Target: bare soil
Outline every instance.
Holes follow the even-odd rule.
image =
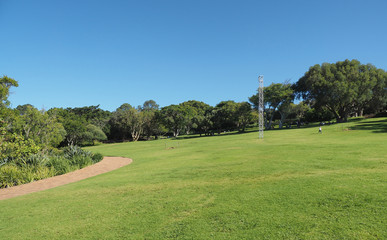
[[[52,188],[81,180],[104,173],[114,170],[129,164],[132,162],[132,159],[119,157],[104,157],[103,160],[93,165],[72,172],[57,176],[29,183],[8,188],[0,189],[0,200],[7,199],[27,194],[44,190]]]

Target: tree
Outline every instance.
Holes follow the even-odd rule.
[[[110,125],[111,123],[113,133],[117,136],[122,137],[123,140],[130,136],[133,141],[137,141],[140,137],[143,131],[144,123],[144,115],[141,111],[141,109],[137,109],[133,107],[130,104],[126,103],[120,106],[115,112],[114,111],[110,120]]]
[[[107,139],[107,137],[106,135],[99,127],[92,124],[88,124],[86,127],[86,130],[83,139],[83,141],[92,143],[94,146],[95,142],[96,141],[103,141]]]
[[[13,130],[17,132],[25,138],[26,140],[31,139],[37,144],[45,151],[51,147],[56,147],[65,139],[66,132],[62,124],[58,122],[58,121],[55,115],[51,115],[45,111],[40,111],[29,104],[24,105],[19,105],[16,109],[20,114],[18,118],[14,122]]]
[[[271,129],[271,127],[275,112],[278,110],[281,105],[285,105],[281,108],[282,114],[280,115],[286,115],[287,107],[293,99],[294,92],[291,85],[287,82],[283,83],[273,83],[267,87],[265,87],[263,91],[264,93],[264,101],[266,117],[266,129]],[[249,100],[253,105],[255,109],[258,109],[258,93],[249,98]]]
[[[140,137],[143,131],[144,121],[144,114],[139,109],[131,108],[129,111],[129,121],[130,125],[131,135],[133,141],[137,141]]]
[[[244,132],[246,128],[246,127],[253,119],[251,104],[250,104],[247,102],[242,102],[240,103],[236,103],[238,104],[236,112],[237,118],[238,116],[238,121],[237,125],[239,129],[240,132]]]
[[[143,111],[155,111],[159,110],[159,105],[153,100],[148,100],[146,101],[145,101],[143,105],[138,108],[142,110]]]
[[[309,68],[308,72],[303,75],[293,87],[299,98],[303,98],[308,103],[313,103],[313,107],[317,108],[327,108],[335,117],[337,122],[345,122],[351,114],[361,113],[366,106],[372,102],[372,100],[376,101],[379,105],[383,105],[383,101],[385,93],[382,89],[386,87],[387,74],[384,70],[378,69],[371,65],[362,65],[358,60],[346,60],[330,64],[330,63],[317,64]]]
[[[201,137],[202,134],[209,135],[211,134],[210,130],[213,128],[213,124],[214,125],[212,120],[214,116],[214,108],[210,106],[209,106],[208,110],[207,108],[204,114],[204,117],[198,126],[199,132]]]
[[[8,108],[4,107],[0,107],[0,119],[2,119],[4,123],[3,127],[5,128],[7,132],[11,132],[14,127],[15,123],[19,117],[18,112],[13,109]]]
[[[278,111],[281,117],[280,118],[279,127],[281,130],[283,126],[285,122],[290,113],[291,114],[293,110],[293,103],[289,101],[285,101],[278,107]]]
[[[195,133],[196,132],[201,134],[206,132],[208,127],[208,116],[206,119],[206,115],[212,107],[209,105],[203,102],[194,100],[191,100],[178,104],[184,108],[187,114],[186,133],[188,134],[192,129]]]
[[[163,123],[169,130],[173,135],[175,137],[179,136],[181,132],[185,129],[189,123],[189,115],[187,110],[188,109],[183,106],[179,105],[168,105],[170,106],[163,107],[161,110],[162,119]]]
[[[9,104],[8,98],[9,94],[9,89],[12,87],[18,87],[18,82],[15,80],[7,76],[4,76],[0,78],[0,108],[3,107],[7,107]]]
[[[2,145],[5,140],[6,134],[7,134],[6,123],[1,117],[0,119],[0,146]]]
[[[96,126],[102,130],[103,130],[105,134],[109,133],[110,129],[110,126],[108,126],[108,123],[111,116],[111,112],[103,110],[99,108],[99,104],[94,106],[89,106],[77,108],[68,108],[66,109],[67,111],[72,113],[85,119],[88,123]]]
[[[230,101],[223,101],[217,104],[213,110],[213,119],[212,117],[213,126],[217,131],[219,135],[222,131],[228,130],[228,131],[236,129],[238,125],[238,117],[237,112],[238,108],[238,104],[234,101],[228,100]]]
[[[297,120],[297,127],[299,127],[301,126],[301,122],[303,118],[304,118],[306,113],[310,108],[308,105],[303,102],[301,102],[297,104],[291,104],[292,106],[292,111],[295,116],[295,117]]]
[[[375,84],[371,91],[367,89],[362,90],[365,91],[372,92],[372,96],[371,99],[362,103],[357,102],[357,107],[358,115],[362,115],[364,109],[368,114],[373,113],[377,113],[381,111],[386,110],[387,104],[387,72],[381,69],[377,69],[374,65],[369,64],[361,66],[363,68],[362,72],[364,72],[362,81],[366,82],[368,78],[375,80]]]
[[[159,105],[153,100],[146,100],[143,105],[138,108],[142,110],[141,111],[143,116],[143,134],[145,135],[146,139],[150,139],[151,136],[154,135],[156,139],[161,132],[161,125],[159,117],[158,119]]]
[[[86,135],[88,122],[87,122],[85,118],[80,115],[78,115],[68,109],[58,108],[53,108],[48,111],[49,116],[55,116],[58,120],[63,126],[66,132],[66,135],[64,140],[61,144],[72,145],[77,145],[81,144],[84,140]]]

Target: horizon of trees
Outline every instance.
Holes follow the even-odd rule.
[[[258,121],[258,93],[248,98],[249,102],[222,101],[214,106],[199,101],[193,100],[161,107],[153,100],[145,101],[143,105],[135,107],[125,102],[113,112],[100,109],[99,105],[73,108],[52,108],[47,111],[38,109],[29,104],[21,105],[13,109],[9,107],[9,88],[18,86],[18,82],[4,75],[0,80],[0,117],[2,130],[10,134],[15,134],[35,143],[44,151],[61,146],[72,145],[88,145],[103,141],[132,141],[156,139],[160,136],[171,136],[176,137],[182,134],[196,133],[200,136],[218,134],[225,131],[235,131],[244,132],[249,125],[255,125]],[[365,65],[356,60],[346,60],[342,62],[317,64],[313,66],[296,82],[273,83],[264,88],[265,118],[265,126],[267,130],[272,129],[274,125],[280,128],[296,124],[299,128],[302,122],[327,121],[345,122],[351,116],[358,116],[386,111],[387,101],[387,72],[370,64]]]

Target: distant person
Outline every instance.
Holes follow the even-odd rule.
[[[320,125],[319,130],[319,132],[317,132],[322,134],[322,129]]]

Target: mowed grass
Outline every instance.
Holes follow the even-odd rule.
[[[120,169],[75,183],[41,192],[6,200],[0,201],[0,239],[387,239],[387,118],[357,119],[349,123],[323,126],[323,134],[318,134],[318,127],[267,131],[264,140],[259,140],[257,132],[196,138],[169,139],[156,141],[100,145],[88,149],[109,156],[131,157],[135,162]]]

